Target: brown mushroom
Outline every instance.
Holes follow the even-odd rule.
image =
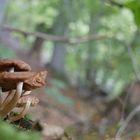
[[[14,96],[15,92],[15,90],[11,90],[8,95],[5,99],[1,106],[1,110],[6,107],[9,102],[11,101]],[[25,91],[21,94],[24,95],[28,95],[32,92],[30,91]]]
[[[15,93],[15,91],[11,90],[13,91],[10,91],[4,101],[3,102],[1,97],[1,100],[0,109],[2,110],[5,106],[6,105],[8,104],[14,95]],[[9,72],[13,73],[14,71],[14,67],[11,67],[9,70]],[[2,97],[2,87],[1,89],[1,95]]]
[[[28,99],[31,99],[31,106],[35,106],[39,103],[39,99],[37,97],[29,95],[25,95],[21,97],[20,97],[16,105],[16,107],[23,107],[26,103]]]
[[[0,110],[3,110],[3,107],[4,109],[6,105],[11,101],[14,96],[15,92],[15,90],[11,90],[11,92],[10,90],[3,102],[1,103]]]
[[[16,105],[18,101],[18,100],[22,94],[22,89],[27,90],[29,90],[41,87],[45,85],[46,81],[47,71],[43,71],[39,72],[16,72],[12,73],[8,72],[4,72],[0,73],[0,85],[2,88],[2,90],[8,90],[15,89],[16,86],[16,91],[13,97],[9,103],[5,106],[4,107],[0,112],[0,116],[3,117],[7,115]],[[24,86],[23,84],[24,82]]]
[[[27,64],[24,62],[20,60],[10,59],[2,59],[4,60],[0,60],[0,86],[1,92],[0,94],[2,94],[2,91],[10,91],[4,101],[0,100],[0,115],[1,117],[5,117],[16,105],[20,97],[25,95],[30,94],[31,91],[30,90],[44,86],[46,82],[47,71],[35,72],[22,72],[25,71],[30,71],[31,69],[31,67]],[[26,114],[27,111],[29,107],[32,102],[31,98],[27,98],[26,101],[26,103],[22,112],[17,116],[12,119],[15,120],[16,120],[25,114]],[[2,99],[1,97],[0,99]]]
[[[2,87],[2,91],[8,91],[12,89],[16,89],[16,84],[19,82],[24,82],[24,84],[23,89],[26,90],[31,90],[37,88],[39,88],[45,85],[46,81],[47,71],[42,71],[38,72],[16,72],[12,73],[8,72],[4,72],[0,73],[0,87]]]
[[[3,108],[2,109],[1,111],[0,109],[0,116],[3,117],[7,115],[15,106],[17,104],[18,100],[22,94],[23,82],[18,82],[17,85],[15,93],[13,97],[9,103]]]
[[[23,61],[22,60],[10,59],[0,59],[0,71],[10,71],[8,72],[13,73],[15,71],[30,71],[31,69],[30,65],[29,65]],[[0,107],[1,109],[5,107],[5,105],[7,105],[10,101],[11,100],[15,93],[15,91],[10,91],[6,98],[5,98],[3,102],[1,97],[0,103]],[[1,93],[2,95],[2,90]]]
[[[15,90],[11,90],[8,94],[7,96],[0,106],[0,110],[1,110],[6,107],[9,102],[10,104],[10,102],[14,96],[15,94]],[[32,92],[30,91],[24,91],[23,90],[22,95],[28,95]]]
[[[2,103],[2,88],[0,86],[0,107]]]
[[[33,96],[26,95],[28,96],[23,96],[19,99],[17,104],[16,107],[23,107],[23,109],[19,114],[15,116],[9,117],[9,120],[12,122],[16,121],[24,117],[28,111],[30,107],[30,106],[34,106],[39,103],[39,99],[37,97]]]
[[[23,61],[22,60],[10,59],[0,59],[0,71],[9,71],[9,69],[14,68],[15,71],[30,71],[31,69],[30,65],[29,65]]]

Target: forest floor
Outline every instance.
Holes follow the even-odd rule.
[[[30,117],[34,120],[38,120],[48,125],[52,125],[61,127],[62,128],[75,140],[81,139],[82,140],[104,140],[108,138],[112,139],[113,138],[114,138],[120,124],[119,124],[121,117],[121,106],[119,102],[114,102],[107,104],[101,101],[93,102],[86,101],[82,99],[80,99],[77,93],[77,90],[71,87],[67,87],[63,89],[63,88],[58,91],[62,94],[62,98],[64,96],[68,98],[73,103],[69,104],[65,103],[67,102],[60,102],[55,98],[51,97],[46,93],[46,89],[48,88],[52,88],[56,86],[49,83],[49,80],[53,78],[52,77],[48,77],[48,82],[47,86],[43,89],[34,91],[35,96],[37,96],[40,100],[40,104],[35,107],[31,109],[30,113],[32,117]],[[133,121],[129,124],[125,133],[125,139],[132,140],[140,140],[139,133],[139,126],[137,123],[138,120],[135,119],[135,121]]]

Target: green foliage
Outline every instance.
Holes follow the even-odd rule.
[[[46,2],[46,1],[35,0],[31,1],[26,0],[18,1],[20,0],[15,0],[13,1],[9,1],[9,3],[8,12],[6,13],[10,13],[12,14],[7,14],[8,19],[7,17],[7,22],[10,22],[11,25],[27,30],[27,27],[31,29],[29,30],[34,30],[36,26],[36,24],[43,23],[44,23],[48,26],[46,27],[50,27],[52,23],[54,18],[57,14],[57,8],[59,5],[59,4],[58,0],[56,0],[50,1],[50,0]],[[18,23],[17,21],[18,18]]]
[[[122,43],[129,44],[133,39],[138,26],[140,26],[140,0],[121,0],[117,1],[124,4],[126,8],[118,8],[115,6],[109,6],[106,2],[102,2],[98,0],[73,0],[69,1],[61,0],[50,0],[46,1],[34,0],[30,1],[26,0],[18,1],[20,0],[9,1],[9,6],[8,8],[6,22],[13,26],[26,31],[36,31],[37,25],[41,23],[41,31],[51,28],[55,20],[60,11],[62,14],[69,23],[68,27],[70,31],[66,34],[71,37],[80,36],[87,36],[91,33],[90,28],[93,26],[94,30],[91,34],[96,34],[98,35],[103,34],[108,35],[114,37],[101,41],[94,41],[92,42],[73,45],[68,45],[67,49],[66,64],[65,66],[68,77],[72,82],[72,83],[77,84],[79,79],[86,84],[87,66],[88,68],[90,64],[90,69],[94,74],[94,79],[98,85],[106,89],[110,88],[109,93],[115,96],[121,91],[122,87],[128,83],[136,78],[133,71],[131,62],[125,47]],[[53,80],[52,82],[55,88],[48,89],[50,94],[49,96],[53,96],[57,100],[62,103],[67,100],[63,94],[61,94],[61,88],[66,88],[61,81]],[[53,43],[46,41],[42,52],[42,57],[44,64],[47,60],[45,59],[50,59],[53,51]],[[139,42],[139,37],[138,35],[134,45],[134,52],[135,57],[138,62],[138,67],[140,67]],[[3,53],[2,48],[0,52],[1,57],[5,57],[12,56],[11,52]],[[90,63],[87,62],[89,58],[91,59]],[[26,44],[26,39],[22,43]],[[60,20],[60,26],[63,21]],[[112,81],[110,86],[109,86],[110,81]],[[93,19],[91,22],[91,15]],[[30,45],[33,43],[30,41]],[[89,51],[89,46],[90,48],[91,51]],[[7,51],[6,49],[3,51]]]
[[[138,27],[140,27],[140,15],[139,17],[140,13],[140,0],[135,0],[125,3],[125,6],[131,10],[134,16],[134,19]]]
[[[93,0],[95,1],[90,0],[86,0],[85,3],[86,3],[89,10],[92,14],[94,14],[98,12],[99,8],[101,5],[100,6],[100,1],[98,0]]]
[[[0,139],[3,140],[38,140],[40,139],[38,134],[31,132],[22,132],[18,130],[16,130],[16,128],[5,122],[1,121],[0,122]]]

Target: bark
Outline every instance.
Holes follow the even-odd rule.
[[[51,62],[51,68],[57,72],[62,74],[63,72],[64,74],[65,68],[64,67],[65,63],[66,53],[66,49],[65,44],[61,43],[56,43],[53,51],[53,56]]]
[[[2,29],[2,31],[13,32],[19,33],[20,34],[24,36],[25,37],[31,36],[41,38],[45,40],[47,40],[55,42],[62,42],[64,43],[73,45],[82,43],[86,43],[90,41],[96,41],[100,40],[111,39],[113,36],[105,34],[102,35],[94,34],[84,36],[70,37],[67,36],[53,35],[51,30],[50,34],[48,31],[46,33],[39,31],[41,32],[31,32],[25,31],[21,29],[15,28],[8,26],[3,26]]]
[[[55,71],[61,74],[64,74],[65,70],[65,62],[67,47],[65,43],[55,42],[54,44],[54,48],[52,58],[50,65],[51,68]],[[68,24],[70,21],[69,17],[68,16],[65,12],[67,12],[63,9],[62,8],[61,6],[60,8],[60,12],[55,21],[53,27],[53,33],[57,35],[63,35],[65,36],[67,34],[68,30]],[[64,4],[68,4],[68,1],[69,0],[65,1],[66,3]]]
[[[57,42],[54,43],[54,48],[52,58],[50,65],[53,70],[61,74],[63,74],[65,72],[65,68],[63,67],[65,67],[65,63],[66,53],[67,47],[65,43]],[[65,30],[67,30],[66,27],[67,29],[67,25],[63,26],[64,25],[56,25],[58,26],[54,28],[59,28],[59,31],[58,31],[61,35],[64,34],[65,34]],[[57,32],[57,29],[54,31]]]
[[[40,64],[41,60],[41,53],[43,45],[43,44],[45,40],[46,39],[42,38],[42,36],[34,36],[36,37],[32,47],[30,51],[29,52],[29,58],[36,62],[36,63]],[[50,33],[51,29],[52,28],[48,28],[47,30],[46,25],[46,24],[42,22],[36,25],[36,29],[34,29],[38,32],[42,33],[43,35],[47,33]],[[25,32],[24,33],[27,35]]]
[[[44,41],[45,40],[39,37],[38,36],[35,40],[35,41],[32,48],[29,53],[29,57],[35,60],[35,62],[40,63],[41,59],[41,52],[43,45]]]

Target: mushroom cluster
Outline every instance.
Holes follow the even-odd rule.
[[[30,65],[29,65],[23,61],[14,59],[1,59],[0,62],[0,118],[4,118],[8,115],[8,119],[12,122],[16,121],[24,117],[29,109],[30,106],[35,106],[39,101],[39,99],[37,97],[33,96],[30,95],[32,89],[40,88],[46,84],[46,81],[47,71],[32,72],[31,69]],[[18,107],[23,108],[21,112],[20,112],[16,115],[12,116],[11,117],[10,112],[12,112],[15,107]],[[5,93],[7,93],[7,96],[4,96]]]

